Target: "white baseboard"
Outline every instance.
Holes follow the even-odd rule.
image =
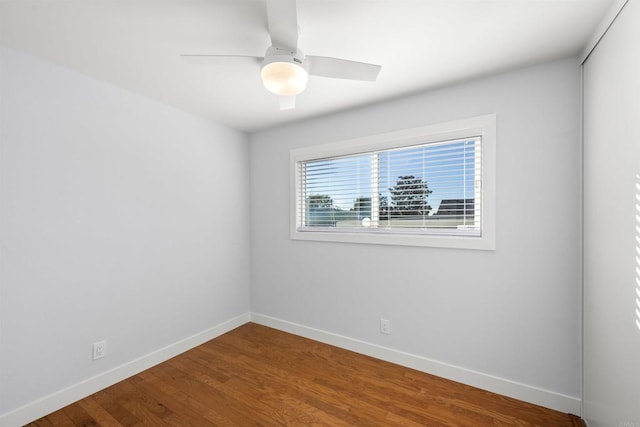
[[[369,356],[469,385],[485,390],[566,413],[579,415],[581,411],[581,399],[574,397],[482,373],[419,356],[317,329],[256,313],[251,313],[251,321],[266,326]]]
[[[206,342],[250,321],[250,313],[245,313],[199,333],[122,365],[52,394],[7,413],[0,415],[0,427],[18,427],[37,419],[125,379],[178,355],[188,350]]]

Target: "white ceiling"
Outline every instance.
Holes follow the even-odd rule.
[[[306,91],[298,96],[296,110],[279,111],[277,98],[265,90],[261,83],[258,64],[242,58],[218,61],[215,65],[192,64],[180,58],[181,53],[241,54],[263,56],[270,43],[267,27],[265,3],[260,0],[0,0],[0,43],[35,55],[129,90],[244,131],[254,131],[283,123],[372,103],[496,72],[577,54],[583,50],[615,0],[298,0],[299,46],[306,54],[336,57],[383,65],[376,83],[330,79],[311,76]]]

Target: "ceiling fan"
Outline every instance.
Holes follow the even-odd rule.
[[[265,88],[278,96],[280,108],[282,110],[294,108],[296,96],[305,90],[309,74],[324,77],[369,81],[375,81],[382,66],[331,57],[305,55],[298,47],[298,30],[296,0],[266,0],[268,25],[271,41],[271,45],[267,50],[264,57],[259,57],[240,55],[202,55],[182,54],[182,58],[199,61],[223,57],[248,57],[261,61],[261,76]]]

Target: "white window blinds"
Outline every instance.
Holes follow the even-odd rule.
[[[378,233],[450,234],[454,235],[481,236],[482,172],[482,141],[480,136],[341,156],[307,160],[298,162],[297,199],[299,203],[297,211],[298,231],[348,231]]]

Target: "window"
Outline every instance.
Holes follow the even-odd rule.
[[[291,235],[293,239],[485,249],[494,249],[494,203],[495,115],[490,115],[354,140],[300,149],[291,152],[292,180],[292,222]]]

